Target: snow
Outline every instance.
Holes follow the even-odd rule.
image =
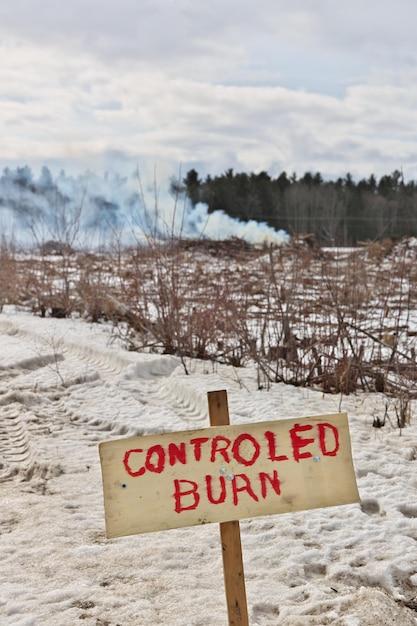
[[[208,426],[206,391],[227,388],[232,422],[237,423],[337,412],[341,397],[281,384],[272,385],[270,391],[257,391],[255,371],[192,361],[188,377],[176,357],[126,352],[112,337],[106,325],[89,325],[79,320],[41,319],[9,307],[0,317],[0,625],[72,626],[80,622],[86,626],[123,626],[163,624],[173,626],[217,626],[227,623],[218,526],[214,524],[110,540],[105,539],[101,478],[97,443],[125,435],[181,430]],[[342,397],[341,408],[349,413],[354,460],[362,504],[245,520],[241,524],[247,591],[251,626],[282,625],[286,626],[335,624],[340,626],[417,625],[415,606],[417,591],[417,427],[414,421],[406,429],[372,428],[374,415],[384,416],[384,397],[376,394]]]

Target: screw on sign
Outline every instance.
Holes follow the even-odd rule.
[[[352,460],[347,414],[336,414],[230,426],[226,391],[208,393],[209,412],[211,428],[120,439],[100,444],[107,537],[115,537],[214,522],[220,523],[225,585],[230,626],[246,626],[248,622],[239,522],[243,518],[354,503],[359,500]]]

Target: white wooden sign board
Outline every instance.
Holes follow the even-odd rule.
[[[114,537],[214,522],[223,522],[258,516],[353,503],[359,500],[352,460],[347,414],[336,414],[240,425],[215,427],[198,430],[120,439],[100,444],[107,537]]]

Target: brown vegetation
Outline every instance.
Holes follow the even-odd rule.
[[[129,349],[153,351],[180,356],[185,366],[188,356],[239,366],[251,362],[256,364],[260,388],[275,382],[318,387],[327,392],[348,394],[357,390],[377,391],[403,398],[403,404],[417,393],[416,343],[417,325],[412,313],[417,310],[417,273],[415,269],[417,250],[412,241],[384,242],[352,251],[328,252],[302,243],[280,248],[255,248],[241,242],[172,242],[157,243],[125,249],[116,248],[101,254],[74,253],[64,248],[59,256],[52,257],[42,253],[16,256],[11,247],[1,247],[0,302],[27,305],[38,315],[68,316],[78,314],[94,322],[110,321]],[[407,410],[400,409],[399,423],[406,423]]]

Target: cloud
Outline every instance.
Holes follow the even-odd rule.
[[[317,80],[323,79],[322,72],[331,72],[335,81],[337,67],[342,75],[337,78],[346,84],[359,73],[383,68],[387,63],[393,70],[398,63],[412,65],[416,59],[414,24],[417,17],[417,6],[414,0],[399,0],[394,6],[391,1],[381,0],[376,4],[351,0],[348,6],[329,0],[295,0],[290,3],[284,0],[259,0],[256,6],[247,0],[211,0],[210,4],[189,0],[120,0],[116,3],[104,0],[73,0],[69,3],[58,3],[54,0],[15,0],[0,5],[0,29],[5,37],[57,46],[72,52],[92,54],[112,64],[128,62],[134,66],[148,64],[173,74],[213,81],[219,80],[256,82],[260,72],[269,80],[280,77],[287,86],[296,86],[291,81],[291,74],[306,81],[313,72]]]
[[[198,8],[188,0],[148,0],[121,0],[118,4],[96,0],[73,0],[69,3],[57,3],[53,0],[17,0],[13,7],[3,3],[0,7],[0,29],[6,38],[38,44],[42,42],[76,53],[88,53],[113,65],[128,64],[136,67],[149,65],[175,73],[214,76],[227,56],[229,65],[233,65],[242,56],[235,26],[241,22],[245,13],[237,0],[231,0],[225,8],[216,1],[212,7],[200,4]]]
[[[327,175],[338,175],[348,170],[359,176],[403,166],[406,176],[417,176],[416,146],[413,131],[417,121],[417,96],[413,26],[417,5],[407,0],[397,3],[396,9],[383,0],[374,8],[352,0],[348,11],[328,0],[319,3],[309,0],[289,2],[261,0],[256,4],[234,0],[204,4],[183,0],[121,1],[117,4],[95,0],[77,0],[61,5],[52,0],[17,0],[0,5],[1,60],[0,69],[0,124],[2,132],[0,163],[79,163],[81,167],[116,161],[122,165],[136,160],[200,166],[203,171],[218,171],[228,167],[298,171],[319,169]]]

